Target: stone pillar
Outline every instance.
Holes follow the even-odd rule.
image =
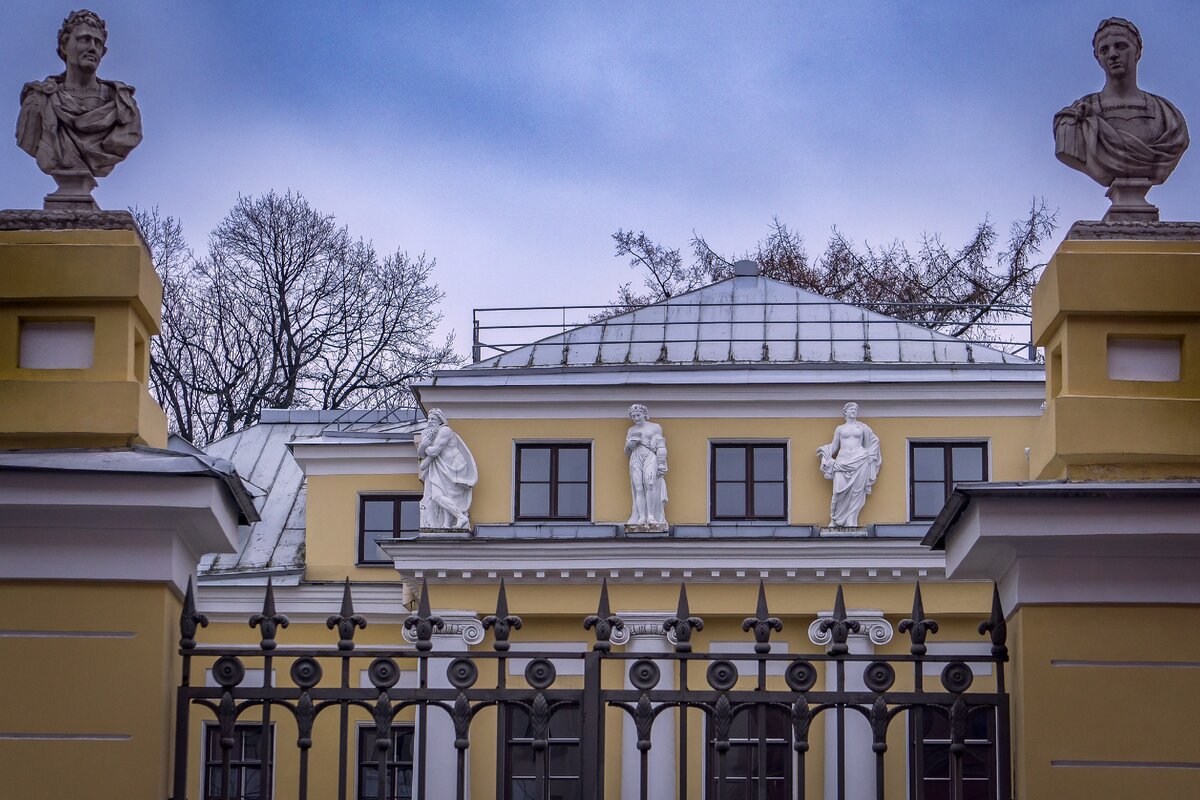
[[[448,715],[440,709],[430,708],[427,717],[426,764],[431,767],[425,777],[426,796],[432,798],[452,798],[456,796],[457,774],[454,726]],[[445,671],[453,657],[484,641],[484,632],[481,622],[472,611],[434,611],[433,615],[441,618],[445,626],[441,631],[434,633],[432,654],[443,656],[429,659],[428,686],[432,689],[452,689]],[[466,799],[470,797],[470,750],[468,750],[464,779]],[[414,751],[414,791],[420,780],[419,771],[422,766]],[[414,632],[402,627],[405,641],[415,642]],[[416,742],[426,734],[418,729],[416,733]]]
[[[875,797],[875,764],[870,727],[866,719],[856,712],[845,714],[845,800],[870,800]],[[851,655],[873,655],[876,646],[888,643],[893,637],[893,628],[878,609],[850,609],[847,613],[849,619],[859,621],[860,633],[850,635],[847,642]],[[831,711],[824,714],[826,728],[824,794],[826,800],[838,800],[837,771],[837,758],[838,724],[836,714]],[[863,675],[866,662],[847,662],[845,670],[845,691],[866,691]],[[832,617],[832,611],[822,611],[810,626],[808,634],[811,642],[819,646],[827,646],[831,641],[830,633],[819,631],[820,619]],[[834,691],[838,688],[835,668],[831,667],[826,676],[826,691]]]
[[[652,798],[673,798],[675,794],[677,764],[676,760],[675,743],[678,720],[676,712],[668,710],[657,717],[652,728],[651,747],[648,756],[648,796]],[[626,652],[651,654],[674,651],[674,641],[663,631],[662,622],[674,616],[674,612],[628,612],[619,614],[625,624],[624,630],[614,634],[611,640],[616,644],[624,644]],[[622,731],[621,799],[636,800],[640,797],[640,752],[637,747],[637,736],[635,726],[631,718],[625,714]],[[656,689],[672,689],[676,687],[672,661],[656,661],[662,674]],[[625,689],[634,689],[626,671]],[[626,662],[626,670],[632,662]]]

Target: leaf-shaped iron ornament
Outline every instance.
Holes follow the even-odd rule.
[[[237,710],[231,692],[226,689],[218,706],[217,715],[220,738],[219,742],[222,749],[227,751],[232,749],[235,743],[235,737],[234,733],[237,714]]]
[[[809,750],[808,736],[812,718],[812,712],[805,697],[801,696],[793,703],[791,711],[793,734],[793,750],[803,753]]]
[[[611,612],[608,595],[606,578],[602,582],[602,586],[597,613],[586,617],[583,623],[584,630],[595,629],[595,642],[592,649],[601,652],[608,652],[612,649],[610,639],[614,631],[624,630],[624,623],[622,619]]]
[[[421,595],[419,602],[417,614],[408,616],[403,623],[404,628],[414,633],[416,649],[421,652],[427,652],[432,649],[432,635],[435,630],[440,631],[446,627],[441,617],[433,616],[430,609],[429,594],[427,579],[423,579]]]
[[[210,621],[204,614],[198,613],[195,601],[193,582],[189,576],[183,607],[180,618],[180,640],[179,644],[181,650],[193,650],[196,646],[195,636],[199,627],[207,627]]]
[[[1006,646],[1007,634],[1007,626],[998,590],[998,586],[994,583],[992,606],[990,617],[987,621],[980,623],[978,630],[980,634],[989,633],[991,640],[991,653],[993,658],[1002,662],[1008,662],[1008,650]]]
[[[691,616],[687,598],[685,585],[681,582],[676,616],[663,621],[663,632],[674,631],[675,645],[676,652],[687,653],[692,651],[691,636],[693,631],[703,630],[704,624],[702,618]]]
[[[472,715],[470,704],[465,694],[460,691],[456,699],[451,713],[451,717],[455,731],[455,748],[459,750],[466,750],[469,746],[469,728]]]
[[[769,641],[772,630],[780,633],[784,627],[780,619],[769,616],[765,594],[765,584],[760,578],[757,604],[756,615],[745,619],[742,624],[743,632],[753,629],[756,642],[754,648],[755,652],[759,654],[765,654],[770,652],[771,646]]]
[[[730,748],[729,736],[733,717],[732,707],[727,695],[722,693],[718,698],[713,708],[714,744],[715,750],[720,753],[728,752]]]
[[[898,626],[899,633],[909,632],[911,641],[910,653],[917,656],[926,655],[927,649],[925,642],[927,633],[937,633],[939,625],[935,620],[926,618],[924,611],[920,586],[918,581],[915,591],[911,618],[901,620]]]
[[[950,734],[950,752],[954,754],[961,754],[966,750],[965,742],[967,723],[968,708],[962,695],[958,695],[950,708],[949,718]]]
[[[544,695],[539,691],[535,696],[530,708],[530,721],[532,737],[532,747],[534,751],[539,752],[546,750],[548,742],[548,730],[550,711],[548,703]]]
[[[295,710],[295,715],[298,733],[297,748],[304,750],[311,748],[312,744],[312,731],[316,713],[311,697],[307,690],[302,691]]]
[[[869,716],[869,720],[873,735],[872,751],[876,753],[884,753],[888,750],[886,741],[889,718],[887,703],[882,695],[878,695],[872,704]]]
[[[269,651],[274,650],[277,645],[275,638],[278,628],[286,628],[290,625],[287,617],[276,612],[272,581],[269,576],[264,599],[263,609],[261,613],[253,615],[249,621],[249,627],[254,628],[258,626],[261,630],[261,637],[260,646],[262,650]]]
[[[637,750],[642,751],[649,751],[651,747],[651,731],[655,716],[653,707],[646,693],[641,693],[637,703],[633,715],[637,737]]]
[[[328,617],[326,624],[329,629],[337,628],[339,635],[338,650],[349,651],[354,649],[354,643],[353,639],[356,629],[364,629],[367,625],[367,620],[361,615],[354,613],[351,592],[350,580],[346,577],[340,613]]]
[[[374,720],[376,729],[376,750],[382,753],[391,749],[391,728],[393,713],[389,697],[385,690],[379,696],[375,704],[372,708],[372,716]]]
[[[519,616],[511,615],[509,611],[504,580],[501,578],[495,615],[486,615],[481,621],[484,629],[492,629],[494,637],[494,649],[499,652],[507,652],[510,647],[509,637],[511,630],[518,630],[523,626],[523,621]]]
[[[819,620],[818,628],[823,633],[829,633],[831,637],[831,643],[827,650],[827,654],[831,656],[846,655],[849,651],[847,641],[850,633],[858,633],[861,627],[859,621],[847,619],[842,587],[838,585],[832,617]]]

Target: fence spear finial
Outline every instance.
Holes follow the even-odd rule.
[[[337,627],[339,634],[338,650],[354,650],[354,645],[353,639],[356,628],[363,628],[367,627],[367,621],[363,616],[354,613],[352,600],[350,580],[346,576],[340,612],[327,618],[327,626],[330,630]]]
[[[747,631],[753,628],[756,641],[755,648],[756,653],[764,654],[770,652],[770,645],[769,641],[771,630],[782,631],[783,625],[779,618],[770,617],[765,594],[765,584],[760,578],[756,614],[743,620],[743,630]]]
[[[495,614],[486,616],[482,619],[482,625],[485,630],[491,628],[494,632],[494,650],[501,652],[507,651],[511,648],[508,639],[511,629],[521,629],[523,622],[520,616],[510,615],[507,599],[504,579],[501,577]]]
[[[994,583],[991,613],[989,620],[980,623],[978,630],[980,634],[989,633],[992,645],[991,649],[992,657],[1003,662],[1008,661],[1008,650],[1006,646],[1007,632],[1007,625],[998,590],[998,585]]]
[[[583,624],[586,631],[594,627],[596,640],[593,646],[593,650],[601,652],[608,652],[611,648],[611,636],[614,630],[624,630],[624,622],[611,612],[608,595],[607,578],[603,579],[597,613],[586,617]]]
[[[925,655],[927,651],[925,643],[927,632],[937,634],[939,625],[936,621],[925,617],[919,580],[916,585],[911,618],[901,620],[898,626],[899,633],[909,632],[911,641],[910,652],[914,655]]]
[[[210,621],[204,614],[198,613],[195,601],[193,581],[190,576],[189,578],[180,619],[180,649],[185,650],[190,650],[196,647],[195,635],[199,627],[207,627]]]
[[[681,582],[676,617],[663,621],[663,631],[669,631],[674,630],[675,646],[676,652],[691,652],[692,648],[690,640],[693,630],[703,630],[704,624],[703,619],[691,615],[687,597],[685,584]]]
[[[429,598],[429,590],[427,578],[422,578],[422,585],[417,614],[408,617],[404,622],[404,628],[415,633],[415,645],[418,651],[426,652],[432,649],[432,635],[435,629],[441,632],[445,627],[444,621],[439,617],[432,615]]]
[[[287,628],[289,624],[288,617],[276,611],[272,580],[269,575],[265,594],[262,613],[251,616],[249,623],[250,628],[260,627],[262,636],[260,643],[261,649],[269,651],[276,648],[275,636],[278,628]]]

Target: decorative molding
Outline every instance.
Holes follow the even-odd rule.
[[[1200,222],[1174,221],[1156,221],[1152,222],[1134,221],[1118,221],[1110,222],[1081,220],[1073,223],[1066,235],[1066,240],[1154,240],[1193,241],[1200,240]]]
[[[277,609],[288,617],[292,623],[311,623],[321,625],[323,630],[329,616],[337,613],[340,607],[344,588],[341,582],[302,584],[295,586],[273,586]],[[245,585],[211,584],[202,581],[197,586],[197,608],[213,622],[246,623],[249,616],[261,610],[265,584]],[[406,599],[404,584],[397,582],[380,584],[354,583],[352,589],[355,612],[366,617],[371,624],[401,624],[411,613],[404,604]]]
[[[658,639],[668,641],[672,647],[677,643],[674,630],[664,631],[663,623],[674,616],[674,612],[642,612],[632,611],[615,613],[624,622],[624,629],[614,630],[610,638],[611,643],[619,645],[626,645],[635,637],[647,639]]]
[[[110,211],[98,210],[87,211],[81,210],[10,210],[0,211],[0,231],[44,230],[127,230],[141,233],[132,214],[128,211],[114,210]]]
[[[484,641],[485,633],[481,621],[474,615],[469,612],[455,611],[441,611],[435,610],[433,615],[441,618],[444,624],[443,629],[434,631],[434,637],[459,638],[469,646],[478,645]],[[405,626],[402,630],[405,641],[411,644],[416,642],[416,632]]]
[[[868,639],[874,646],[880,646],[890,642],[894,634],[893,626],[883,617],[883,611],[876,609],[848,609],[847,618],[859,623],[860,629],[858,633],[851,633],[850,636]],[[813,644],[824,647],[832,641],[832,633],[828,630],[821,631],[821,620],[832,618],[832,611],[822,611],[818,613],[818,618],[811,623],[808,630],[808,637]]]

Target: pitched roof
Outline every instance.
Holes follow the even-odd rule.
[[[856,363],[945,365],[990,364],[1030,364],[1025,358],[959,339],[845,303],[838,302],[768,277],[734,277],[609,319],[586,324],[465,367],[471,369],[558,367],[607,367],[637,365],[799,364],[804,363],[851,364]]]

